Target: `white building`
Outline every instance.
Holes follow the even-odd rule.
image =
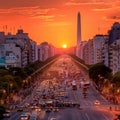
[[[35,41],[31,40],[30,40],[32,47],[32,61],[34,62],[38,60],[37,53],[37,45]]]
[[[29,64],[38,60],[43,61],[44,61],[49,58],[55,55],[55,48],[51,45],[50,45],[46,42],[41,43],[38,47],[36,43],[36,42],[30,39],[28,35],[28,33],[24,33],[22,29],[21,29],[14,35],[13,35],[9,33],[8,35],[4,35],[4,32],[1,32],[0,35],[0,53],[0,64],[1,66],[12,67],[24,67]]]
[[[76,46],[76,56],[80,58],[81,59],[83,59],[83,51],[84,47],[87,42],[88,41],[81,41],[81,44]]]
[[[109,51],[108,48],[108,35],[104,35],[104,40],[102,42],[102,60],[104,64],[105,64],[108,68],[109,66],[108,60],[109,62],[108,51]]]
[[[94,64],[94,57],[93,44],[93,40],[91,39],[92,40],[88,40],[88,41],[85,45],[83,49],[83,59],[86,65],[87,64],[89,65]]]
[[[21,29],[14,35],[13,35],[9,33],[9,34],[4,36],[4,34],[2,33],[0,33],[0,40],[3,39],[1,40],[5,42],[1,42],[1,46],[2,45],[5,47],[4,50],[2,49],[4,48],[1,49],[0,54],[1,61],[3,61],[2,59],[4,58],[5,62],[6,62],[7,66],[22,67],[25,67],[26,65],[36,61],[37,59],[37,47],[36,42],[35,42],[29,38],[28,33],[24,33],[22,29]],[[14,54],[17,54],[16,51],[21,52],[21,54],[19,53],[21,56],[19,56],[19,57],[21,61],[15,61],[18,60]],[[7,56],[3,51],[5,51],[6,50],[10,51],[11,52],[7,52]],[[16,62],[19,62],[19,66],[18,66]],[[9,45],[10,47],[11,45],[11,51],[10,49]],[[4,57],[3,56],[4,53]]]
[[[16,35],[18,41],[19,39],[19,46],[20,44],[22,55],[21,53],[22,56],[21,57],[22,63],[22,67],[24,67],[28,64],[32,63],[33,61],[33,59],[32,55],[33,57],[32,52],[33,54],[32,49],[31,41],[29,40],[31,40],[28,35],[28,33],[24,33],[22,29],[18,30],[18,31]]]
[[[20,47],[16,46],[16,44],[12,43],[7,43],[9,44],[4,44],[4,48],[5,56],[4,55],[5,59],[5,66],[6,68],[13,67],[21,67],[21,51]]]
[[[38,60],[43,61],[44,61],[49,58],[53,56],[54,56],[55,48],[51,45],[50,45],[46,42],[41,43],[38,47]]]
[[[38,49],[38,59],[41,61],[45,61],[48,57],[49,59],[49,46],[47,42],[42,42],[44,43],[41,43]]]
[[[93,42],[94,56],[94,64],[101,62],[103,62],[102,55],[102,44],[104,40],[104,35],[97,35],[93,38]]]

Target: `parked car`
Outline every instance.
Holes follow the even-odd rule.
[[[56,106],[54,109],[53,107],[53,112],[59,112],[59,110]]]
[[[3,117],[10,117],[11,116],[11,112],[7,110],[6,112],[5,110],[5,114],[4,112]]]
[[[37,112],[41,112],[41,109],[40,108],[36,106],[35,111]]]
[[[100,102],[97,100],[95,100],[94,104],[96,105],[100,105]]]
[[[47,110],[46,108],[46,113],[52,112],[50,111],[52,110],[48,108]]]
[[[20,120],[29,120],[30,116],[30,114],[26,113],[22,113],[24,114],[20,115]]]
[[[37,116],[38,115],[35,114],[31,115],[29,120],[37,120]]]

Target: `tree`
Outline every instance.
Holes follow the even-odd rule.
[[[2,76],[10,74],[11,73],[7,70],[1,68],[0,71],[0,76]]]
[[[3,117],[3,113],[5,112],[5,107],[1,105],[0,106],[0,119],[4,118]]]
[[[22,80],[23,79],[27,78],[27,75],[28,77],[26,70],[25,72],[24,68],[13,68],[11,69],[16,72],[15,73],[14,75],[16,76],[20,76]]]
[[[98,63],[93,65],[89,68],[89,77],[96,83],[100,82],[99,81],[99,75],[100,75],[104,78],[108,79],[112,76],[111,75],[112,70],[108,67],[106,66],[102,63]]]
[[[112,76],[111,82],[117,87],[115,88],[120,88],[120,71],[116,73]]]

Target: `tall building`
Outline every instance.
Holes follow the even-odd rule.
[[[111,44],[118,39],[120,39],[120,23],[116,22],[115,22],[111,28],[111,31],[110,29],[108,33],[109,35],[109,46]]]
[[[104,40],[104,35],[97,35],[93,38],[93,42],[94,56],[94,64],[101,62],[103,62],[102,55],[102,44]]]
[[[85,45],[83,49],[83,59],[86,65],[87,64],[89,65],[94,64],[94,56],[93,43],[93,39],[92,39],[88,40],[88,41]]]
[[[38,60],[40,61],[44,61],[49,58],[53,56],[54,56],[54,47],[51,45],[47,43],[49,42],[44,42],[39,45],[38,46]]]
[[[0,44],[6,43],[5,42],[5,33],[4,32],[0,32]]]
[[[81,17],[80,12],[78,12],[77,21],[77,45],[80,45],[81,41]]]

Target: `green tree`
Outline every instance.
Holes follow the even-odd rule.
[[[99,76],[100,75],[104,78],[108,79],[112,76],[111,75],[112,70],[108,67],[106,66],[102,63],[98,63],[93,65],[89,68],[89,77],[96,83],[100,82],[98,81],[99,79],[98,75]]]
[[[5,107],[1,105],[0,106],[0,119],[4,118],[3,117],[3,113],[5,112]]]
[[[6,75],[2,77],[1,84],[2,84],[3,89],[5,89],[7,91],[8,95],[9,93],[8,94],[9,90],[14,91],[18,89],[18,85],[17,85],[17,82],[15,80],[14,76],[11,75]],[[11,87],[10,85],[12,85]],[[8,90],[8,89],[10,89]]]
[[[7,70],[1,68],[0,71],[0,76],[2,76],[10,74],[11,73]]]
[[[14,75],[17,76],[21,77],[21,79],[24,79],[28,76],[26,70],[25,72],[24,68],[12,68],[13,71],[15,71]]]
[[[17,84],[18,88],[21,88],[22,86],[22,80],[20,76],[14,76],[14,79]]]
[[[116,88],[120,88],[120,71],[116,73],[112,76],[111,82],[115,85]]]

